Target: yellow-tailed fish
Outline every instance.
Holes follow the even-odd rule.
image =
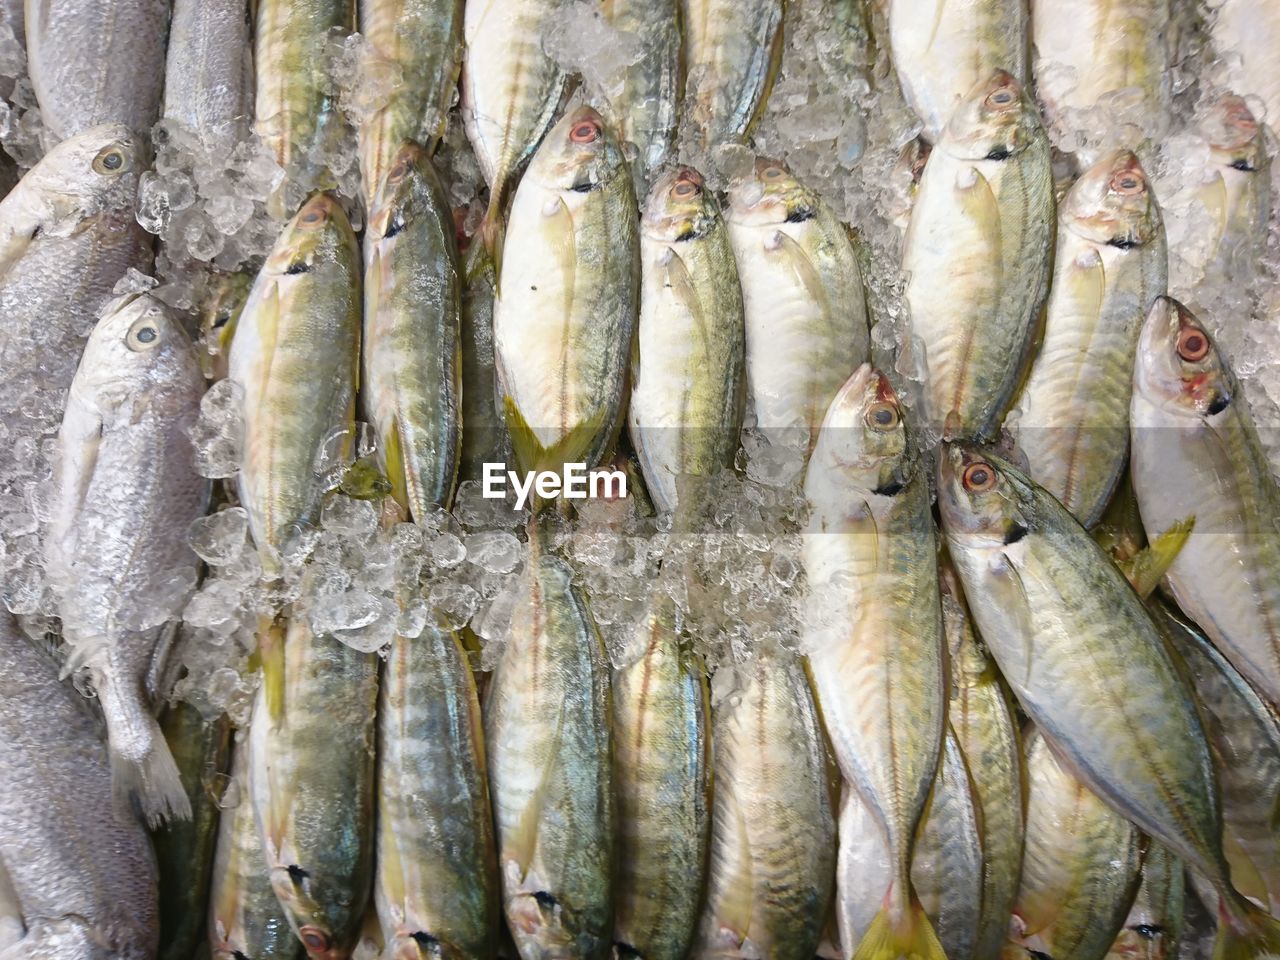
[[[1166,293],[1168,258],[1161,216],[1145,174],[1133,152],[1122,150],[1106,155],[1075,182],[1061,204],[1053,279],[1047,304],[1043,341],[1009,422],[1015,423],[1019,448],[1026,457],[1032,479],[1056,496],[1086,528],[1098,521],[1126,465],[1132,370],[1142,323],[1154,299]]]
[[[696,170],[681,166],[658,178],[651,191],[641,227],[642,286],[636,361],[629,410],[630,434],[652,498],[660,510],[670,511],[676,508],[679,477],[704,477],[732,466],[738,443],[744,396],[744,337],[742,295],[730,240],[715,199]]]
[[[1220,58],[1218,64],[1226,73],[1225,79],[1228,86],[1243,95],[1257,97],[1265,106],[1265,115],[1262,119],[1275,131],[1280,130],[1280,62],[1277,58],[1280,50],[1280,12],[1273,4],[1252,2],[1248,0],[1219,0],[1214,4],[1210,24],[1211,41]]]
[[[1053,219],[1053,192],[1048,143],[1032,100],[1011,75],[1000,70],[969,91],[926,161],[905,237],[903,260],[911,333],[923,343],[927,372],[925,414],[932,426],[951,438],[992,435],[1011,400],[1031,345],[1033,326],[1048,286]]]
[[[1176,602],[1273,706],[1280,706],[1280,531],[1275,522],[1280,513],[1280,495],[1235,376],[1202,322],[1176,300],[1162,298],[1151,308],[1140,337],[1132,403],[1131,473],[1144,527],[1152,537],[1184,518],[1196,518],[1190,537],[1169,568],[1166,581]]]
[[[1186,891],[1185,874],[1181,861],[1159,843],[1149,843],[1143,859],[1141,882],[1131,908],[1122,928],[1107,954],[1108,960],[1171,960],[1179,955],[1179,944],[1183,929]]]
[[[254,93],[249,3],[244,0],[174,0],[165,72],[163,119],[184,128],[212,158],[219,159],[230,154],[248,131],[252,117]]]
[[[1222,845],[1222,824],[1211,754],[1192,694],[1143,603],[1105,553],[1050,494],[1036,486],[1007,461],[978,449],[952,444],[942,450],[938,499],[948,544],[978,628],[1018,701],[1075,776],[1114,810],[1208,878],[1218,894],[1217,958],[1252,957],[1280,950],[1280,923],[1263,914],[1232,887]]]
[[[637,214],[630,174],[615,140],[594,110],[584,106],[566,115],[548,135],[522,179],[511,209],[494,310],[494,342],[499,389],[517,463],[522,470],[560,470],[565,463],[582,462],[595,467],[609,452],[622,422],[639,296],[639,266]]]
[[[608,121],[620,141],[633,144],[644,171],[657,171],[673,149],[684,80],[680,0],[606,0],[601,7],[601,13],[613,28],[628,35],[639,44],[638,56],[633,62],[619,66],[603,79]]]
[[[317,193],[286,226],[255,281],[239,319],[230,350],[228,376],[244,390],[244,449],[237,487],[240,501],[249,513],[250,529],[268,578],[280,575],[283,551],[317,516],[325,486],[317,465],[327,445],[345,429],[348,446],[353,422],[360,335],[360,254],[348,220],[334,199]]]
[[[462,431],[460,345],[461,280],[457,263],[452,216],[443,189],[424,148],[408,142],[397,152],[373,204],[364,240],[365,263],[362,404],[378,435],[380,465],[391,483],[393,497],[412,519],[423,520],[430,509],[450,503],[458,469]]]
[[[805,628],[806,652],[823,721],[842,774],[870,808],[888,846],[893,867],[887,888],[862,892],[880,905],[859,943],[844,944],[856,957],[869,960],[905,952],[922,957],[942,957],[942,948],[912,888],[910,873],[915,836],[934,780],[945,732],[944,646],[927,473],[911,461],[901,409],[887,377],[864,363],[838,391],[822,424],[804,483],[811,514],[804,538],[803,559],[810,595]],[[842,901],[853,892],[840,890]]]

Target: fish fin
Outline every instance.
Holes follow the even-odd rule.
[[[1231,891],[1230,899],[1224,898],[1220,903],[1218,911],[1218,927],[1211,960],[1263,960],[1267,958],[1280,958],[1280,919],[1272,917],[1248,901]]]
[[[258,644],[256,652],[262,674],[262,681],[269,718],[274,726],[284,714],[285,682],[284,630],[276,620],[269,620],[260,624],[257,638]]]
[[[176,763],[155,717],[144,711],[130,723],[130,744],[127,750],[118,738],[119,725],[108,722],[108,748],[111,762],[113,790],[117,805],[127,809],[129,796],[137,799],[148,826],[154,829],[172,820],[191,820],[192,808]],[[100,696],[111,697],[111,683],[103,683]],[[117,712],[104,703],[104,709],[109,716]]]
[[[908,909],[895,924],[887,905],[883,906],[875,916],[853,955],[851,960],[936,960],[948,960],[931,923],[919,901],[913,895]]]
[[[383,439],[383,466],[386,477],[391,486],[391,494],[404,511],[409,512],[408,481],[403,455],[400,417],[394,417]]]
[[[500,289],[503,248],[505,241],[505,228],[500,207],[501,194],[495,192],[478,231],[482,247],[493,266],[495,279],[495,296],[499,295]]]
[[[510,843],[513,850],[513,857],[519,866],[522,882],[528,872],[537,844],[545,797],[552,774],[552,769],[557,761],[558,751],[553,751],[549,760],[543,768],[537,785],[520,816],[518,824]],[[563,707],[558,716],[555,734],[552,742],[559,745],[563,733],[564,713]]]
[[[505,394],[502,398],[505,417],[517,463],[525,471],[561,471],[565,463],[577,462],[589,452],[594,440],[605,427],[608,409],[602,406],[587,420],[575,426],[559,440],[549,446],[543,444],[529,425],[510,396]],[[589,462],[588,467],[595,466]]]
[[[1175,560],[1191,534],[1196,522],[1193,515],[1175,523],[1152,540],[1149,544],[1130,559],[1116,562],[1134,589],[1144,600],[1149,598]]]

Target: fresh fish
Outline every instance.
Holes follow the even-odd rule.
[[[644,171],[658,171],[673,150],[684,83],[683,58],[679,0],[605,0],[600,12],[612,28],[627,36],[636,46],[636,57],[631,63],[619,65],[601,80],[608,105],[608,124],[621,142],[633,144]]]
[[[922,3],[909,0],[890,0],[888,7],[889,46],[905,98],[924,125],[924,136],[929,143],[937,143],[955,109],[971,90],[997,70],[1007,71],[1019,84],[1026,85],[1028,79],[1027,16],[1024,0],[928,0]]]
[[[247,273],[219,274],[214,276],[199,306],[201,337],[201,362],[206,378],[213,381],[224,379],[228,371],[230,346],[254,278]]]
[[[927,369],[926,418],[950,438],[993,435],[1015,389],[1031,345],[1033,324],[1047,289],[1053,217],[1053,195],[1048,142],[1031,99],[1011,75],[999,70],[968,93],[926,162],[904,241],[905,296],[913,335],[923,342]]]
[[[522,165],[531,157],[553,125],[569,80],[558,63],[544,52],[543,37],[560,27],[560,0],[474,0],[465,4],[464,27],[465,52],[461,76],[461,111],[466,133],[490,191],[489,205],[481,235],[486,248],[496,260],[502,253],[502,220],[509,196],[516,185]]]
[[[683,49],[687,80],[688,136],[695,145],[704,149],[744,140],[763,110],[779,67],[783,48],[783,19],[785,0],[749,0],[740,3],[729,0],[682,0]]]
[[[941,452],[939,502],[948,544],[977,625],[1019,702],[1075,776],[1110,807],[1210,879],[1219,896],[1217,958],[1256,956],[1280,949],[1280,924],[1261,913],[1232,887],[1221,843],[1222,825],[1210,752],[1192,695],[1141,600],[1098,544],[1075,522],[1057,500],[1001,458],[954,444]]]
[[[254,110],[253,66],[249,27],[249,6],[246,0],[173,0],[173,20],[167,56],[163,109],[164,119],[185,129],[213,159],[227,156],[246,135]]]
[[[1178,604],[1273,706],[1280,706],[1280,532],[1274,521],[1280,513],[1280,495],[1232,371],[1201,322],[1176,300],[1162,298],[1152,307],[1142,331],[1134,377],[1131,469],[1143,524],[1151,537],[1178,521],[1193,516],[1196,526],[1167,573],[1167,582]]]
[[[1185,666],[1201,706],[1201,715],[1217,767],[1224,823],[1224,850],[1231,868],[1232,882],[1241,892],[1276,911],[1280,906],[1280,836],[1275,827],[1280,821],[1280,719],[1198,629],[1164,603],[1152,603],[1155,618]]]
[[[595,111],[585,105],[565,116],[548,135],[525,174],[512,206],[494,310],[494,342],[499,387],[517,462],[521,470],[560,469],[564,463],[583,462],[594,467],[608,454],[622,420],[626,400],[627,372],[639,300],[639,262],[637,216],[630,174],[615,141]]]
[[[1248,0],[1218,0],[1214,3],[1210,26],[1211,43],[1221,57],[1217,64],[1226,72],[1225,85],[1245,96],[1257,97],[1265,106],[1265,116],[1261,118],[1275,131],[1280,129],[1280,50],[1280,11],[1272,4],[1252,2]]]
[[[1108,960],[1164,960],[1178,957],[1183,925],[1185,904],[1185,874],[1181,861],[1161,845],[1153,843],[1148,845],[1143,861],[1141,883],[1123,927],[1107,954]]]
[[[717,202],[697,171],[681,166],[660,177],[651,189],[641,232],[642,289],[638,336],[639,345],[629,412],[630,433],[651,495],[660,510],[670,511],[676,508],[678,479],[683,476],[705,477],[732,466],[737,447],[744,397],[744,353],[743,302],[733,253]]]
[[[225,715],[209,722],[190,704],[179,701],[169,704],[161,718],[161,727],[176,761],[193,813],[191,821],[170,824],[152,836],[159,868],[160,914],[160,960],[191,960],[204,932],[220,812],[214,788],[227,767],[230,743],[230,725]]]
[[[600,960],[610,955],[613,928],[614,822],[610,748],[610,701],[608,667],[599,631],[565,561],[541,551],[536,532],[526,574],[527,597],[516,606],[509,636],[491,680],[484,709],[490,787],[496,823],[505,917],[522,960]]]
[[[377,74],[398,80],[380,103],[374,104],[359,128],[360,161],[367,204],[372,206],[387,171],[393,168],[405,140],[431,147],[443,134],[446,116],[455,91],[462,59],[463,0],[359,0],[359,26],[368,48],[372,68]]]
[[[1137,892],[1142,864],[1142,839],[1138,829],[1114,811],[1058,761],[1046,739],[1033,729],[1026,739],[1028,789],[1026,839],[1021,877],[1009,932],[1011,941],[1022,946],[1031,956],[1068,957],[1072,960],[1102,960],[1123,925]]]
[[[785,655],[761,652],[742,666],[717,672],[713,685],[712,728],[714,784],[708,889],[693,957],[708,960],[758,956],[781,960],[811,960],[823,932],[824,920],[833,890],[836,842],[828,759],[819,716],[803,668]]]
[[[1156,297],[1166,294],[1168,256],[1160,213],[1142,167],[1133,152],[1122,150],[1106,155],[1075,182],[1061,204],[1054,274],[1047,306],[1043,342],[1009,422],[1016,422],[1018,445],[1028,462],[1030,478],[1056,496],[1081,523],[1090,528],[1098,521],[1126,465],[1132,369],[1143,319]]]
[[[453,632],[429,623],[417,639],[394,639],[381,683],[378,717],[379,735],[377,857],[375,901],[388,956],[401,960],[464,960],[495,955],[500,906],[493,827],[486,776],[482,726],[475,685],[464,651]]]
[[[331,636],[313,633],[304,616],[292,616],[285,627],[275,625],[258,639],[262,676],[249,733],[250,793],[272,886],[293,931],[312,960],[347,960],[359,936],[373,875],[374,819],[375,714],[378,692],[378,656],[356,651]]]
[[[887,889],[862,891],[881,907],[856,946],[855,956],[869,958],[897,950],[924,957],[942,957],[941,946],[911,886],[910,871],[916,833],[935,778],[945,730],[944,646],[927,473],[910,461],[902,410],[886,377],[863,363],[838,392],[824,419],[804,483],[810,514],[803,545],[803,562],[811,595],[805,619],[806,649],[817,701],[841,773],[869,807],[890,851],[893,869]],[[840,890],[842,901],[853,892]]]
[[[944,629],[950,656],[951,690],[949,721],[967,765],[979,813],[983,863],[981,924],[974,953],[979,958],[997,957],[1006,936],[1021,869],[1024,834],[1022,751],[1012,705],[994,663],[976,635],[955,571],[949,560],[939,565]]]
[[[170,0],[123,0],[107,3],[90,0],[27,0],[25,21],[27,64],[43,124],[56,140],[67,139],[103,123],[121,124],[145,136],[158,118],[165,79],[166,40],[169,28]]]
[[[746,367],[748,392],[759,426],[767,431],[807,430],[810,451],[833,397],[870,351],[865,301],[856,255],[843,226],[817,193],[801,184],[779,162],[758,159],[752,175],[732,186],[726,220],[742,283],[746,328]]]
[[[877,915],[883,902],[875,893],[888,889],[892,882],[896,868],[883,828],[874,811],[851,784],[844,782],[841,790],[838,825],[838,851],[834,913],[841,947],[840,960],[850,957]]]
[[[220,801],[224,812],[220,820],[208,916],[209,942],[212,960],[296,960],[303,955],[302,946],[290,928],[288,920],[273,890],[249,791],[249,749],[247,741],[242,740],[234,745],[231,779]]]
[[[155,955],[158,934],[156,868],[148,837],[139,823],[112,804],[112,777],[106,748],[81,696],[59,680],[57,665],[25,637],[10,613],[0,610],[0,765],[6,784],[0,795],[0,872],[7,895],[10,934],[18,918],[23,922],[22,938],[3,951],[6,957],[48,960],[151,960]],[[12,915],[20,904],[21,918]]]
[[[190,818],[191,808],[177,767],[151,709],[148,678],[164,659],[166,624],[178,619],[196,580],[199,560],[186,541],[188,527],[207,510],[210,484],[196,473],[195,452],[187,432],[197,420],[204,382],[195,350],[186,332],[158,299],[134,293],[113,302],[91,334],[71,387],[58,439],[50,524],[45,542],[45,563],[56,595],[63,634],[75,663],[87,665],[106,718],[113,769],[119,790],[135,794],[152,826],[169,817]]]
[[[655,592],[634,636],[640,658],[613,673],[614,787],[617,804],[618,866],[615,894],[614,942],[618,956],[681,960],[688,954],[698,921],[705,881],[710,831],[710,712],[704,665],[680,632],[674,603],[660,589]]]
[[[360,259],[355,237],[344,213],[334,199],[318,193],[303,207],[283,231],[257,277],[239,319],[229,355],[228,377],[244,389],[244,452],[237,484],[240,502],[249,513],[250,530],[269,578],[280,575],[283,551],[317,515],[324,488],[318,461],[334,437],[345,431],[344,447],[349,445],[353,422],[360,335]]]
[[[393,496],[410,517],[422,521],[432,507],[447,504],[451,499],[458,469],[462,428],[460,405],[461,382],[459,325],[461,290],[451,215],[443,189],[423,147],[406,143],[395,156],[371,210],[364,243],[365,283],[362,402],[379,438],[379,463],[391,482]]]

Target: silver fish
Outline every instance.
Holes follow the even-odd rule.
[[[167,57],[163,110],[164,119],[185,128],[210,155],[217,157],[230,152],[247,133],[253,110],[253,83],[248,4],[243,0],[174,0],[172,28]]]

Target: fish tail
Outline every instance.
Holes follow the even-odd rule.
[[[108,745],[113,775],[113,789],[118,803],[127,806],[129,796],[137,799],[148,825],[155,828],[170,820],[189,820],[192,816],[191,804],[181,780],[179,769],[156,719],[146,708],[141,699],[119,689],[114,681],[108,678],[98,686],[107,722]]]
[[[1219,906],[1218,927],[1213,949],[1212,960],[1262,960],[1266,958],[1280,959],[1280,919],[1271,916],[1233,891],[1222,894]]]
[[[870,924],[853,954],[853,960],[943,960],[947,958],[930,921],[918,899],[912,894],[908,908],[895,918],[887,900]]]
[[[495,190],[478,231],[482,244],[494,268],[496,288],[500,287],[502,252],[505,239],[505,227],[501,210],[501,197],[499,192]]]

